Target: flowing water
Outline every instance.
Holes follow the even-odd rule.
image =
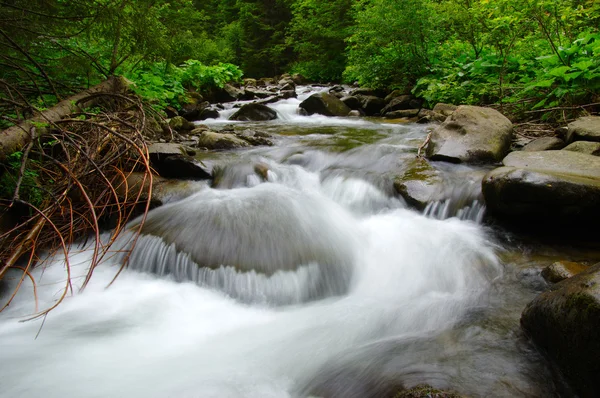
[[[557,395],[557,387],[548,365],[521,334],[518,321],[522,307],[546,286],[539,276],[539,267],[564,254],[549,250],[537,257],[523,248],[499,245],[496,232],[484,227],[479,182],[485,169],[443,164],[435,165],[445,177],[445,199],[428,205],[423,214],[410,209],[393,192],[392,177],[406,168],[426,134],[425,126],[348,118],[305,117],[294,114],[300,99],[289,99],[272,105],[281,114],[278,121],[259,123],[233,123],[234,128],[267,131],[274,136],[275,146],[220,154],[203,154],[198,158],[220,169],[215,189],[199,184],[196,194],[151,211],[128,268],[109,289],[105,289],[118,270],[119,254],[97,268],[87,289],[70,297],[42,320],[20,322],[35,310],[30,286],[24,286],[13,304],[0,317],[0,397],[387,397],[402,387],[426,383],[442,388],[451,388],[469,396],[532,397]],[[53,304],[63,289],[65,277],[64,259],[54,258],[43,268],[35,270],[40,308]],[[90,260],[90,247],[80,246],[70,252],[74,290],[81,284]],[[226,125],[227,109],[212,127]],[[129,246],[127,233],[117,245]]]

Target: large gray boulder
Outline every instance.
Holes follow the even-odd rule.
[[[369,116],[379,115],[384,107],[387,105],[384,99],[376,96],[370,95],[357,95],[361,103],[361,106],[366,115]]]
[[[550,291],[544,293],[535,298],[525,309],[521,318],[521,324],[523,328],[532,338],[535,343],[545,351],[558,365],[577,394],[583,398],[600,397],[600,322],[600,264],[596,264],[585,271],[571,278],[552,286]]]
[[[600,157],[562,150],[558,151],[526,152],[512,152],[503,161],[504,166],[490,172],[483,178],[482,189],[488,210],[494,214],[522,222],[537,221],[556,224],[587,224],[592,225],[600,220]]]
[[[256,103],[246,104],[244,105],[230,117],[230,120],[243,121],[265,121],[277,119],[277,112],[274,110],[264,105]]]
[[[589,116],[585,117],[582,117],[569,124],[566,139],[567,143],[570,143],[574,141],[591,141],[600,142],[600,116]]]
[[[458,163],[462,162],[469,163],[490,163],[499,162],[509,151],[513,130],[512,123],[504,116],[495,109],[464,105],[458,107],[442,124],[434,130],[427,148],[427,157],[433,160],[440,160]]]
[[[322,92],[314,94],[309,97],[302,102],[299,107],[305,110],[308,115],[311,115],[316,113],[327,116],[347,116],[351,110],[350,108],[339,99],[331,94]]]

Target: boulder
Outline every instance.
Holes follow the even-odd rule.
[[[535,221],[534,225],[542,225],[549,224],[555,226],[560,224],[571,225],[587,224],[591,226],[600,220],[600,157],[561,150],[557,151],[525,152],[512,152],[503,160],[504,166],[489,172],[483,179],[482,188],[488,210],[492,213],[523,223]]]
[[[442,160],[457,163],[463,162],[468,163],[491,163],[498,162],[509,152],[513,131],[512,123],[504,116],[495,109],[464,105],[459,107],[443,123],[433,131],[427,150],[427,157],[433,160]]]
[[[154,175],[152,179],[151,201],[155,204],[160,205],[185,198],[199,191],[202,186],[197,183],[187,180],[166,178]],[[124,199],[126,196],[130,198],[139,196],[140,201],[144,201],[148,199],[148,189],[150,184],[150,180],[144,173],[134,172],[126,176],[126,182],[115,186],[115,190],[121,199]]]
[[[277,119],[277,112],[274,110],[264,105],[256,103],[250,104],[245,104],[229,118],[229,120],[244,121],[264,121]]]
[[[362,108],[361,103],[361,102],[358,97],[352,96],[345,96],[341,98],[342,102],[347,105],[350,109],[354,110],[358,110]]]
[[[431,110],[424,108],[420,109],[418,115],[417,114],[418,119],[418,123],[442,122],[447,118],[443,115],[432,110]]]
[[[392,92],[387,95],[384,99],[385,99],[386,103],[389,103],[394,99],[398,97],[403,95],[407,95],[407,93],[405,91],[401,90],[393,90]]]
[[[389,119],[406,118],[410,118],[417,117],[419,114],[420,110],[418,109],[407,109],[405,110],[401,110],[391,111],[384,114],[384,117]]]
[[[220,116],[219,111],[214,108],[210,107],[202,110],[202,112],[201,112],[198,120],[204,120],[213,118],[214,119],[218,119]]]
[[[576,141],[563,148],[563,150],[577,152],[596,156],[600,156],[600,142],[580,141]]]
[[[309,80],[307,78],[300,74],[295,74],[291,75],[291,77],[292,81],[297,85],[305,85],[309,84]]]
[[[329,89],[329,92],[332,93],[340,93],[345,91],[343,86],[339,85],[335,85]]]
[[[160,176],[168,178],[191,179],[198,180],[211,178],[211,174],[204,166],[197,162],[192,158],[186,155],[186,151],[184,147],[178,144],[172,144],[157,143],[149,145],[148,150],[151,164],[154,169]]]
[[[296,98],[297,96],[295,89],[288,90],[284,90],[282,89],[279,94],[279,98],[282,99]]]
[[[202,130],[198,136],[198,146],[206,148],[212,150],[216,150],[233,149],[250,146],[250,145],[247,141],[240,138],[233,134],[229,133],[219,133],[214,131],[208,130]]]
[[[182,107],[179,111],[179,115],[183,117],[189,121],[193,121],[200,120],[200,115],[205,108],[211,107],[208,101],[202,101],[204,102],[186,104],[182,106]]]
[[[600,345],[599,333],[600,329],[600,264],[596,264],[577,275],[552,286],[550,291],[541,294],[528,304],[522,314],[521,321],[521,326],[539,347],[543,349],[558,366],[571,386],[580,397],[596,397],[600,396]]]
[[[396,177],[394,181],[394,187],[397,193],[401,195],[408,204],[420,210],[424,210],[428,203],[434,201],[443,199],[443,187],[444,181],[440,173],[431,166],[427,160],[421,158],[417,158],[409,162],[404,173]]]
[[[383,108],[382,113],[385,113],[398,110],[404,110],[414,108],[411,103],[414,99],[412,95],[401,95],[394,98]],[[421,106],[417,106],[418,109]]]
[[[304,109],[308,115],[316,114],[315,113],[327,116],[347,116],[351,109],[342,102],[341,100],[330,94],[324,92],[313,94],[302,102],[299,107]]]
[[[243,90],[239,89],[235,87],[230,84],[225,84],[222,89],[218,90],[215,95],[218,102],[231,102],[235,101],[239,99],[243,96]]]
[[[565,146],[565,142],[562,139],[554,137],[543,137],[534,140],[530,142],[521,149],[524,151],[535,151],[556,150],[561,149]]]
[[[362,116],[361,112],[358,110],[351,110],[347,116],[352,117],[358,117]]]
[[[574,276],[588,269],[588,267],[579,263],[567,261],[558,261],[546,267],[542,270],[541,274],[544,279],[550,283],[557,283]]]
[[[360,95],[371,96],[381,97],[382,99],[386,97],[387,94],[385,90],[379,89],[366,88],[362,87],[363,88],[357,88],[351,91],[350,94],[352,96]]]
[[[445,116],[449,116],[455,111],[458,109],[458,106],[450,104],[440,103],[439,103],[434,106],[433,111],[443,115]]]
[[[574,141],[589,141],[600,142],[600,116],[589,116],[585,117],[582,117],[569,124],[566,139],[567,143],[570,143]]]
[[[258,89],[249,87],[248,86],[245,90],[246,92],[251,94],[256,98],[266,98],[273,95],[273,93],[272,92]]]
[[[384,99],[376,96],[368,95],[357,95],[357,96],[361,102],[361,106],[367,116],[372,116],[379,115],[386,104]]]
[[[169,123],[169,127],[174,130],[180,133],[186,131],[190,131],[194,129],[195,125],[181,116],[177,116],[170,119]]]
[[[243,85],[244,85],[246,89],[250,87],[256,87],[257,85],[257,80],[253,78],[244,78],[243,81]]]

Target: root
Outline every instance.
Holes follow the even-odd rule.
[[[119,194],[118,187],[126,183],[127,175],[133,172],[143,172],[145,179],[153,180],[148,151],[144,137],[150,135],[146,123],[150,108],[144,106],[137,97],[111,93],[94,93],[78,100],[83,104],[93,102],[97,106],[91,111],[80,111],[60,120],[51,121],[43,131],[36,131],[34,126],[30,132],[32,139],[23,152],[12,195],[0,199],[0,209],[4,208],[5,212],[23,209],[26,213],[14,227],[0,235],[0,281],[5,277],[9,269],[20,270],[22,274],[8,300],[1,308],[0,312],[10,305],[26,277],[31,281],[36,301],[35,313],[29,319],[42,317],[61,303],[73,289],[68,255],[74,240],[91,237],[93,250],[91,262],[81,289],[89,283],[95,268],[110,254],[120,249],[110,249],[118,236],[123,232],[128,221],[139,214],[143,214],[141,227],[150,208],[152,184],[141,184],[137,193]],[[43,264],[40,253],[47,253],[46,258],[58,252],[65,256],[66,279],[64,288],[59,298],[47,308],[38,309],[36,280],[30,270]],[[112,230],[108,241],[100,239],[103,228]],[[34,176],[35,186],[26,186],[24,175]],[[24,192],[24,188],[37,193],[38,200]],[[129,256],[125,254],[123,263],[117,274],[126,266]],[[132,250],[136,240],[136,235],[128,250]]]

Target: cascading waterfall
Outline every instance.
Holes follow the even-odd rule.
[[[302,143],[259,150],[240,155],[240,161],[226,164],[216,188],[203,187],[194,195],[151,211],[125,272],[106,290],[119,268],[122,254],[117,253],[95,269],[90,285],[81,293],[76,293],[89,264],[90,247],[73,248],[70,256],[75,294],[43,319],[25,322],[18,321],[35,310],[29,285],[22,288],[11,307],[0,315],[0,397],[294,397],[383,397],[383,386],[427,382],[443,386],[456,386],[473,395],[509,395],[511,383],[532,391],[521,360],[513,353],[493,356],[493,363],[514,381],[500,385],[473,377],[476,361],[487,360],[489,355],[466,350],[473,359],[460,359],[461,336],[480,333],[463,325],[490,306],[490,298],[504,272],[485,230],[472,220],[480,220],[482,207],[468,202],[477,198],[477,189],[453,196],[464,199],[454,211],[458,217],[430,206],[423,215],[406,208],[404,202],[387,192],[385,183],[369,176],[386,170],[408,146],[397,137],[423,138],[423,130],[384,125],[390,133],[380,146],[366,146],[341,154],[325,154]],[[57,299],[65,282],[64,260],[57,256],[32,272],[37,279],[39,306],[49,306]],[[258,163],[268,171],[260,176],[246,164]],[[349,120],[347,125],[375,128],[372,123]],[[128,247],[131,236],[126,232],[116,246]],[[457,357],[464,369],[448,359]]]

